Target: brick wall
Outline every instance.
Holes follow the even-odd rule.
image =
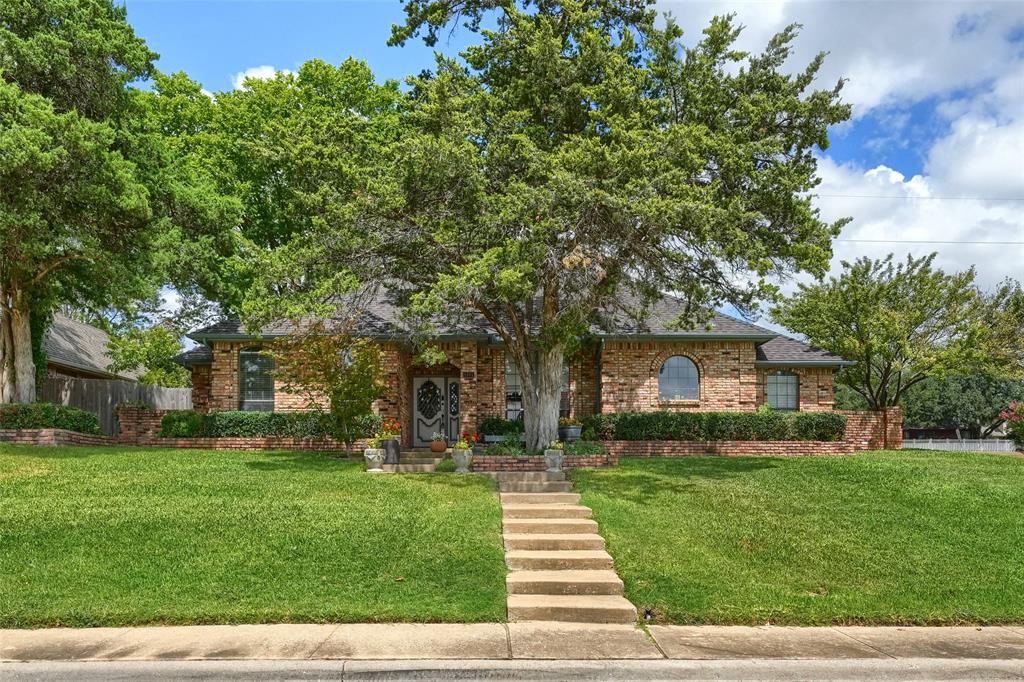
[[[602,386],[602,411],[606,413],[619,412],[641,412],[662,410],[727,411],[753,411],[757,405],[757,377],[754,364],[756,354],[754,342],[741,341],[702,341],[680,342],[640,341],[615,341],[604,344],[601,360]],[[659,401],[658,379],[661,366],[670,356],[681,355],[689,358],[696,364],[700,373],[700,399],[696,401]]]
[[[841,455],[866,450],[887,448],[896,450],[902,446],[902,416],[899,408],[892,408],[885,412],[866,412],[844,411],[847,421],[843,439],[835,442],[815,441],[716,441],[708,442],[686,441],[604,441],[607,451],[617,457],[670,457],[707,455],[730,456],[788,456]]]
[[[117,418],[119,430],[118,441],[127,444],[137,444],[157,437],[161,427],[161,420],[168,410],[151,410],[134,407],[120,406],[117,410]]]
[[[116,443],[116,439],[110,436],[87,434],[60,429],[0,429],[0,443],[45,446],[66,446],[70,445],[87,446],[112,445]]]
[[[194,410],[202,412],[209,412],[211,407],[211,364],[192,365],[192,404]]]

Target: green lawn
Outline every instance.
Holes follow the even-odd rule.
[[[591,505],[631,600],[641,609],[651,608],[655,619],[676,623],[735,623],[823,624],[832,623],[921,624],[1024,622],[1024,459],[1011,456],[905,451],[864,453],[841,458],[690,458],[655,460],[624,459],[618,469],[579,471],[571,473],[584,504]]]
[[[176,623],[435,621],[502,621],[505,616],[504,564],[500,533],[500,510],[493,483],[483,477],[368,475],[361,464],[314,453],[254,453],[125,448],[43,448],[0,446],[0,627],[73,626]]]

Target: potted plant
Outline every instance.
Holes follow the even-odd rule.
[[[447,443],[445,435],[436,431],[432,436],[430,450],[435,453],[442,453],[446,451],[447,447]]]
[[[580,420],[576,418],[568,417],[559,419],[559,423],[558,434],[561,441],[568,442],[574,442],[580,439],[582,424]]]
[[[367,446],[363,454],[367,464],[367,471],[371,473],[379,473],[383,472],[382,466],[385,458],[385,450],[380,447],[380,442],[378,438],[372,437],[367,440]]]
[[[480,434],[472,432],[464,432],[462,435],[462,439],[468,443],[474,455],[482,454],[483,450],[482,438]]]
[[[384,462],[390,464],[398,464],[400,461],[400,455],[401,449],[399,439],[401,431],[401,427],[398,421],[394,418],[388,417],[383,420],[376,437],[381,447],[385,452],[385,458]]]
[[[455,464],[456,469],[456,473],[468,473],[472,458],[473,452],[470,448],[470,442],[464,438],[453,444],[452,449],[452,458]]]
[[[564,450],[564,444],[560,441],[552,441],[548,447],[544,451],[544,459],[547,472],[555,473],[563,470]]]

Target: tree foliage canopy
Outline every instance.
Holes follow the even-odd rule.
[[[776,322],[807,337],[812,344],[859,364],[841,371],[837,379],[862,396],[872,410],[900,404],[907,391],[927,378],[976,373],[1002,375],[1019,373],[1021,367],[1014,363],[987,313],[992,309],[976,287],[974,269],[951,274],[933,267],[934,254],[897,263],[891,256],[881,260],[862,258],[852,263],[843,262],[843,273],[822,283],[800,285],[798,292],[772,310]]]
[[[624,308],[634,315],[669,290],[687,302],[683,325],[704,323],[713,307],[728,302],[744,310],[776,292],[768,277],[800,270],[822,275],[831,256],[830,241],[843,224],[821,221],[808,196],[816,184],[814,149],[827,147],[827,127],[848,117],[850,109],[839,101],[840,84],[829,90],[810,90],[822,56],[794,76],[782,71],[797,27],[786,28],[757,56],[733,48],[739,29],[729,17],[714,20],[701,39],[684,48],[674,21],[659,29],[648,1],[526,2],[409,2],[405,27],[397,27],[392,41],[400,43],[424,31],[429,43],[450,20],[461,16],[482,40],[456,58],[438,57],[436,71],[411,79],[400,137],[374,139],[374,161],[328,197],[329,213],[318,205],[304,237],[298,248],[278,249],[268,269],[283,300],[303,303],[331,297],[343,271],[360,280],[399,281],[408,286],[410,312],[423,321],[481,315],[498,331],[523,375],[528,444],[537,448],[554,437],[562,362],[610,308]],[[274,234],[287,239],[293,232],[286,221],[273,223]],[[496,29],[480,30],[483,14],[496,11]],[[363,126],[373,129],[382,112],[369,112]],[[238,100],[259,98],[257,86]]]

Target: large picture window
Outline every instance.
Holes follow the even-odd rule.
[[[767,402],[771,408],[781,410],[797,410],[799,406],[798,398],[799,394],[799,379],[796,374],[785,372],[768,374],[766,387],[767,393]]]
[[[700,396],[699,379],[699,370],[693,361],[684,356],[671,356],[663,364],[659,373],[659,400],[664,401],[693,400],[699,400]]]
[[[274,380],[271,373],[275,367],[273,359],[261,353],[261,348],[244,348],[239,355],[240,409],[244,411],[273,411],[274,403]]]

